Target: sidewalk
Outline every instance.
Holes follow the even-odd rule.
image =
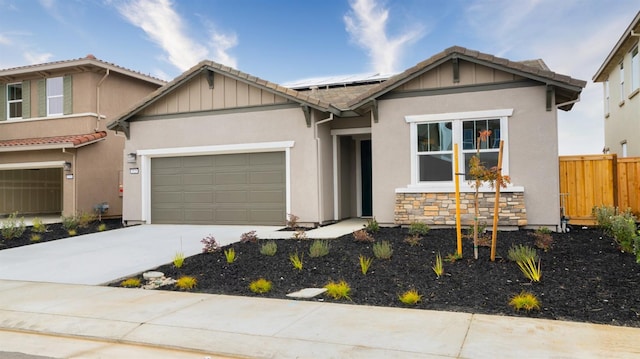
[[[18,332],[103,342],[107,345],[147,346],[151,349],[185,351],[194,358],[221,356],[259,358],[491,358],[501,357],[557,358],[635,358],[640,356],[640,329],[568,322],[498,316],[476,315],[463,313],[362,306],[306,301],[282,300],[79,285],[0,280],[0,334]],[[32,352],[33,342],[29,335],[13,337],[12,350],[35,355],[54,356],[63,349],[55,347],[55,341],[42,352]],[[80,354],[72,357],[91,357]]]

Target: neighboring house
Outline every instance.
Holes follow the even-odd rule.
[[[201,62],[140,102],[107,127],[126,134],[124,182],[125,193],[123,219],[128,223],[284,224],[287,214],[299,215],[301,223],[320,224],[351,217],[374,217],[382,224],[407,224],[420,220],[432,225],[455,226],[454,175],[463,172],[474,149],[478,130],[491,129],[493,134],[482,148],[482,159],[490,165],[496,163],[500,139],[504,141],[503,173],[511,177],[511,185],[501,193],[500,226],[558,226],[560,219],[557,108],[568,111],[578,99],[585,82],[551,72],[541,60],[515,62],[459,47],[452,47],[388,79],[378,78],[317,86],[287,88],[210,61]],[[473,218],[471,187],[462,179],[463,219],[467,225]],[[492,189],[483,187],[481,218],[490,224],[494,195]],[[453,143],[459,144],[460,167],[453,168]]]
[[[640,95],[640,56],[638,52],[640,36],[640,11],[634,18],[593,77],[593,81],[603,83],[604,106],[604,120],[605,142],[604,153],[614,153],[621,157],[640,157]]]
[[[79,212],[93,212],[96,205],[106,202],[109,207],[107,216],[120,216],[122,211],[122,195],[119,191],[123,164],[122,157],[124,138],[106,130],[106,123],[144,97],[164,84],[161,80],[102,61],[90,55],[84,58],[0,70],[0,164],[0,215],[14,213],[40,215],[72,215]]]

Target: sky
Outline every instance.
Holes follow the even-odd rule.
[[[389,73],[400,72],[449,47],[456,45],[517,61],[542,58],[552,71],[588,82],[579,101],[570,112],[558,111],[559,155],[599,154],[604,146],[602,83],[595,84],[591,79],[640,8],[638,0],[265,0],[0,0],[0,69],[79,58],[91,54],[104,61],[167,80],[172,79],[204,59],[215,61],[279,84],[310,78],[367,73]]]

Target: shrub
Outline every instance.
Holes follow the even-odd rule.
[[[48,229],[46,225],[40,218],[37,217],[33,219],[32,224],[31,232],[34,233],[45,233]]]
[[[240,240],[241,243],[245,243],[249,242],[252,243],[256,243],[258,240],[258,238],[255,230],[253,230],[242,234]]]
[[[533,294],[529,292],[523,291],[521,293],[512,297],[509,303],[509,305],[513,307],[516,311],[523,309],[527,311],[536,310],[540,310],[540,304],[538,298]]]
[[[67,232],[69,236],[73,236],[77,235],[77,230],[75,229],[71,229],[67,230]]]
[[[237,258],[235,250],[232,248],[228,248],[230,249],[224,250],[224,254],[227,262],[229,264],[234,263]]]
[[[299,219],[299,217],[293,214],[288,214],[287,224],[286,222],[286,224],[288,228],[293,229],[297,228]]]
[[[209,234],[209,235],[201,240],[201,242],[203,245],[202,253],[212,253],[217,251],[220,250],[220,246],[213,235]]]
[[[512,261],[517,262],[524,261],[530,258],[534,260],[538,258],[537,253],[535,249],[531,247],[522,245],[518,245],[516,246],[512,246],[508,251],[507,258]]]
[[[540,258],[536,263],[535,259],[530,257],[522,261],[517,262],[518,266],[522,272],[525,276],[527,278],[534,282],[539,282],[541,279],[541,271]]]
[[[371,265],[373,258],[369,257],[365,257],[361,255],[359,257],[359,261],[362,274],[365,275],[366,275]]]
[[[535,237],[534,243],[536,247],[545,251],[551,249],[553,242],[553,238],[551,234],[551,230],[546,227],[540,227],[533,233],[534,239]]]
[[[612,218],[611,223],[611,232],[616,242],[619,246],[622,251],[630,253],[634,253],[634,245],[637,236],[635,220],[632,216],[617,215]]]
[[[602,229],[605,234],[611,235],[612,222],[611,222],[613,217],[618,214],[618,209],[614,207],[602,205],[593,207],[592,212],[596,219],[596,223],[598,227]]]
[[[314,240],[309,249],[309,255],[313,258],[321,257],[326,255],[329,254],[330,249],[330,245],[328,241],[326,240]]]
[[[411,246],[415,246],[420,245],[420,242],[422,238],[419,234],[413,234],[411,235],[406,237],[403,241],[405,243],[410,245]]]
[[[176,268],[181,268],[183,265],[185,258],[184,253],[182,252],[176,252],[176,253],[174,256],[173,263]]]
[[[299,256],[297,252],[293,254],[291,254],[289,255],[289,259],[294,268],[300,271],[303,269],[303,255],[301,256]]]
[[[337,300],[342,299],[346,299],[351,300],[351,298],[349,297],[351,289],[349,285],[343,280],[337,283],[332,281],[328,283],[323,287],[327,289],[326,294],[333,298]]]
[[[24,233],[26,227],[23,216],[18,221],[17,216],[18,212],[13,212],[15,213],[10,214],[7,219],[3,221],[0,227],[0,233],[5,240],[9,240],[21,237]]]
[[[77,223],[78,223],[78,227],[83,228],[87,228],[90,224],[92,222],[96,220],[96,215],[92,213],[88,212],[80,212],[80,213],[76,215]]]
[[[410,305],[414,305],[421,301],[422,295],[419,294],[416,289],[412,289],[410,290],[403,293],[403,294],[399,295],[399,299],[403,304]]]
[[[182,290],[189,290],[193,289],[197,285],[197,281],[196,278],[189,276],[182,276],[175,283],[178,288]]]
[[[435,264],[432,267],[432,268],[434,272],[437,276],[437,278],[440,278],[444,272],[443,261],[441,256],[440,253],[437,253],[436,258]]]
[[[259,279],[254,281],[250,283],[249,287],[251,291],[255,293],[260,294],[266,293],[270,291],[272,287],[272,282],[262,278]]]
[[[104,223],[100,223],[97,228],[98,231],[101,232],[107,230],[107,225]]]
[[[303,230],[298,230],[294,232],[293,237],[294,239],[298,240],[302,240],[307,239],[307,236],[305,231]]]
[[[72,216],[62,216],[61,220],[62,222],[62,227],[68,232],[71,230],[76,230],[79,226],[78,218],[74,215],[70,215]]]
[[[412,235],[418,235],[420,236],[425,235],[429,232],[430,228],[426,223],[422,222],[415,221],[410,224],[409,229],[409,234]]]
[[[276,254],[277,250],[277,244],[275,241],[271,240],[261,245],[260,252],[262,255],[273,256]]]
[[[364,242],[369,243],[374,242],[374,238],[370,233],[363,229],[353,232],[353,234],[354,238],[356,242]]]
[[[373,246],[373,252],[375,257],[379,259],[390,259],[392,255],[393,251],[391,244],[387,241],[383,241],[381,242],[376,242]]]
[[[370,219],[367,220],[367,224],[365,226],[365,230],[369,232],[370,233],[375,233],[379,231],[379,225],[377,221],[374,216],[374,218]]]
[[[42,239],[41,235],[36,233],[32,233],[30,239],[33,242],[38,242]]]
[[[458,260],[462,259],[462,255],[461,255],[456,252],[457,253],[452,253],[448,254],[445,258],[445,261],[452,263],[456,262]]]
[[[141,281],[137,278],[129,278],[127,279],[122,281],[120,285],[122,286],[120,287],[131,288],[136,288],[141,286]]]

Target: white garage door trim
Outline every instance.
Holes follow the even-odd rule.
[[[295,141],[281,141],[277,142],[270,142],[239,144],[210,146],[183,147],[139,150],[135,153],[140,161],[141,187],[141,196],[142,220],[148,223],[152,223],[151,212],[151,159],[161,157],[191,156],[229,154],[268,152],[285,151],[285,153],[286,209],[285,214],[291,213],[290,149],[294,146]]]

